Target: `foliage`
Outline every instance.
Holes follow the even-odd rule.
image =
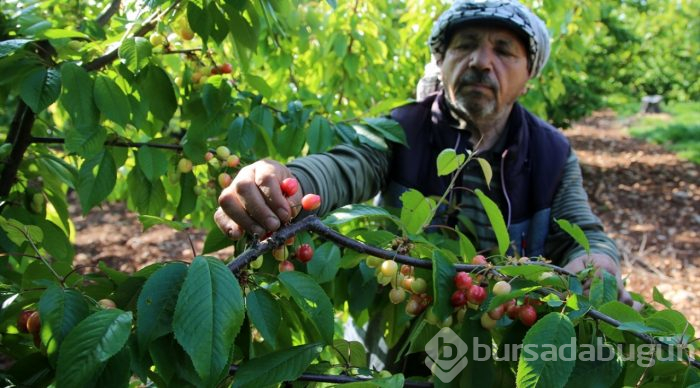
[[[700,104],[696,103],[677,103],[666,106],[661,109],[669,115],[655,115],[643,116],[636,121],[634,123],[630,129],[631,135],[646,139],[656,143],[661,144],[673,151],[677,152],[681,156],[696,163],[700,163],[700,126]]]
[[[101,265],[89,272],[73,267],[75,229],[68,213],[68,198],[76,195],[84,214],[106,201],[125,200],[147,227],[160,222],[179,229],[194,227],[209,229],[204,254],[231,244],[212,223],[218,188],[243,166],[263,156],[282,161],[325,150],[341,142],[386,148],[386,141],[403,141],[403,131],[381,114],[411,98],[423,64],[429,60],[425,45],[433,20],[444,5],[439,1],[321,1],[182,0],[112,1],[106,9],[89,2],[11,0],[0,3],[0,130],[6,140],[0,147],[0,206],[1,352],[15,363],[0,373],[9,384],[37,386],[126,386],[131,379],[162,386],[216,386],[222,384],[272,384],[303,378],[305,374],[348,375],[371,380],[371,386],[402,386],[406,378],[400,373],[390,377],[369,368],[364,345],[343,339],[344,324],[366,325],[399,355],[389,365],[422,350],[441,324],[453,327],[464,338],[487,339],[495,344],[561,342],[574,332],[580,342],[605,338],[612,343],[635,344],[641,333],[683,342],[694,336],[685,319],[659,294],[654,298],[667,308],[658,312],[648,303],[640,314],[616,303],[610,276],[593,282],[590,299],[583,295],[582,278],[564,273],[544,277],[553,267],[521,264],[507,253],[508,238],[502,217],[486,194],[478,193],[498,236],[499,250],[486,265],[462,267],[476,255],[474,244],[460,232],[458,243],[439,233],[425,233],[439,202],[413,191],[406,194],[400,216],[365,205],[343,208],[326,219],[325,237],[350,236],[332,243],[302,231],[294,244],[308,243],[317,251],[312,261],[280,275],[270,251],[288,238],[255,244],[263,256],[262,268],[251,270],[252,257],[241,255],[228,266],[202,254],[186,265],[175,258],[128,275]],[[610,92],[622,73],[623,53],[615,49],[627,39],[621,31],[640,38],[641,24],[660,14],[668,20],[675,9],[628,2],[617,8],[612,1],[584,7],[573,0],[565,0],[537,6],[553,33],[554,55],[542,78],[534,81],[524,104],[560,124],[599,107],[601,93]],[[643,371],[633,361],[621,362],[622,353],[611,363],[528,364],[526,360],[471,362],[456,382],[476,381],[482,364],[492,380],[534,387],[540,381],[562,386],[594,369],[602,378],[624,385],[646,382],[689,385],[700,380],[696,370],[681,362],[662,363]],[[689,60],[672,72],[666,64],[679,60],[675,53],[667,53],[675,36],[656,25],[661,61],[652,68],[634,66],[631,78],[649,74],[630,94],[659,90],[679,99],[696,98],[697,86],[679,87],[685,75],[698,71]],[[469,308],[453,309],[447,299],[455,290],[451,277],[457,269],[473,272],[472,279],[490,290],[496,280],[510,279],[514,291]],[[535,304],[542,319],[529,330],[516,319],[501,317],[495,329],[488,331],[477,322],[506,299]],[[371,245],[384,259],[413,260],[408,288],[395,273],[388,277],[367,252]],[[438,165],[443,175],[476,161],[490,181],[491,169],[481,159],[448,151]],[[41,331],[26,334],[27,325],[17,322],[24,311],[39,310]],[[624,323],[621,328],[595,322],[592,307]],[[681,15],[691,21],[697,14],[697,5],[680,1]],[[599,61],[602,52],[618,52],[608,68]],[[398,289],[406,300],[390,304],[387,294]],[[688,46],[683,58],[694,58],[696,47]],[[632,55],[640,55],[641,44],[630,48]],[[652,76],[662,71],[674,74],[666,78]],[[240,241],[236,247],[240,252],[250,242]],[[428,373],[411,379],[426,380]]]

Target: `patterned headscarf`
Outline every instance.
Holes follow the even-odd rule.
[[[495,22],[509,27],[520,35],[526,38],[529,61],[530,78],[538,77],[546,63],[550,53],[550,38],[545,23],[529,9],[516,0],[456,0],[451,7],[440,16],[434,25],[428,42],[432,53],[437,59],[442,59],[447,48],[449,36],[456,26],[466,25],[470,22]]]

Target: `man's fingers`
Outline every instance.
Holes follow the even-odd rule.
[[[281,189],[280,184],[283,178],[274,173],[261,173],[260,171],[256,171],[256,183],[267,205],[268,209],[272,210],[280,221],[284,223],[288,222],[291,218],[291,213],[289,205]]]
[[[234,240],[240,239],[245,231],[228,216],[220,206],[214,214],[214,218],[216,223],[219,228],[225,235]]]
[[[227,190],[224,190],[219,198],[219,204],[225,215],[236,221],[235,222],[239,228],[254,234],[262,235],[265,234],[265,228],[250,216],[244,207],[244,204],[240,202],[238,193],[230,191],[235,189],[232,184]],[[261,195],[260,197],[260,201],[262,201]],[[233,233],[236,233],[234,229]],[[228,233],[227,229],[225,232]]]

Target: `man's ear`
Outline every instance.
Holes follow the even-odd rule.
[[[528,92],[531,87],[529,81],[523,86],[523,87],[520,93],[520,96],[524,96]]]

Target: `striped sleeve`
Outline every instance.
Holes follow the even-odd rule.
[[[555,196],[552,207],[552,219],[563,219],[581,227],[590,243],[591,253],[599,253],[607,255],[619,263],[620,259],[620,254],[615,242],[605,233],[601,220],[593,214],[588,202],[588,198],[582,183],[582,176],[578,158],[572,150],[566,164],[562,181]],[[553,221],[545,248],[545,257],[552,258],[562,258],[558,265],[563,266],[573,259],[585,254],[584,248],[579,245]]]
[[[358,203],[368,200],[380,191],[388,176],[390,156],[390,151],[381,151],[365,145],[360,146],[340,145],[324,153],[311,155],[293,161],[287,165],[298,180],[304,193],[315,193],[320,195],[322,199],[321,206],[317,212],[318,216],[322,216],[339,207],[352,203]]]

